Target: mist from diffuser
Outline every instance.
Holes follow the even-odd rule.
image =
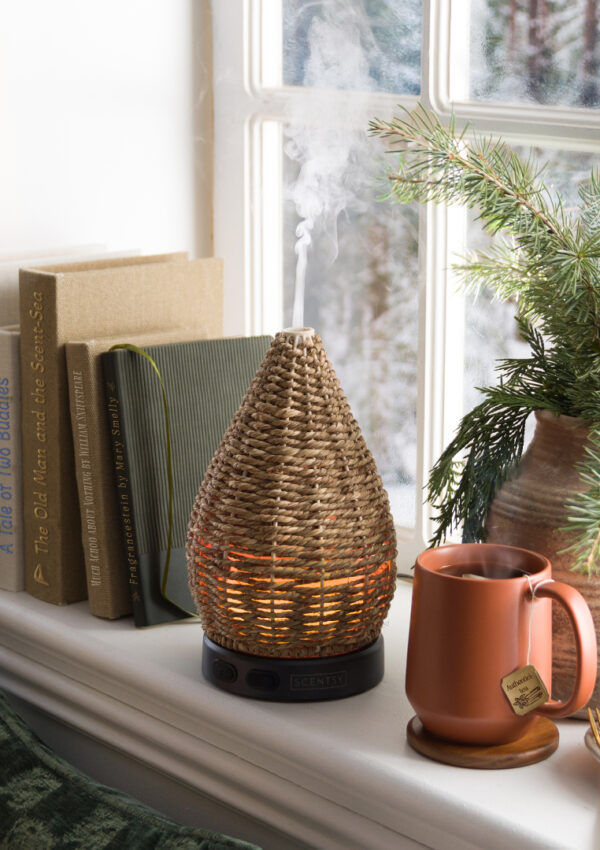
[[[328,0],[309,9],[303,4],[291,1],[285,4],[285,16],[295,20],[308,16],[311,21],[303,38],[306,54],[296,70],[302,73],[302,79],[293,81],[298,87],[294,100],[288,104],[284,133],[286,157],[299,166],[294,181],[285,185],[285,198],[292,202],[298,217],[294,250],[297,258],[295,271],[292,322],[296,328],[304,323],[306,273],[315,235],[326,242],[327,264],[334,264],[338,254],[338,219],[347,209],[365,208],[364,189],[369,185],[369,198],[376,178],[367,164],[376,159],[372,154],[376,146],[363,130],[369,121],[368,107],[333,95],[343,89],[367,91],[374,87],[370,64],[377,49],[372,32],[373,23],[361,5],[345,0]],[[290,36],[299,36],[291,19],[287,26]],[[325,125],[315,121],[315,115],[325,114],[329,117]],[[357,114],[357,109],[365,112],[361,118]],[[384,58],[379,51],[379,63]]]
[[[293,700],[340,698],[373,687],[383,676],[383,647],[380,632],[394,592],[396,541],[388,500],[373,460],[317,334],[311,329],[292,329],[277,335],[208,469],[192,511],[187,546],[190,586],[204,629],[203,673],[214,683],[234,693],[266,699]]]

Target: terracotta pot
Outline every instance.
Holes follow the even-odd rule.
[[[535,435],[520,462],[516,474],[503,484],[492,503],[487,520],[487,542],[524,547],[542,553],[551,561],[554,577],[574,587],[583,595],[591,610],[600,644],[600,578],[572,572],[573,556],[563,550],[573,542],[572,537],[559,530],[567,521],[565,501],[584,487],[575,466],[584,459],[589,430],[582,420],[566,416],[556,416],[546,411],[537,411]],[[553,663],[552,696],[563,700],[572,688],[575,662],[575,648],[568,619],[561,607],[554,605],[553,610]],[[600,705],[600,674],[589,704]],[[584,707],[573,716],[585,718],[586,712]]]
[[[508,743],[525,734],[538,714],[554,718],[565,716],[580,708],[590,696],[595,682],[597,652],[594,626],[589,609],[580,594],[568,585],[553,580],[550,562],[540,554],[517,548],[491,544],[457,544],[424,551],[416,560],[407,658],[406,689],[408,698],[425,728],[438,737],[466,744],[489,745]],[[578,659],[575,687],[566,702],[550,701],[522,716],[516,714],[501,686],[502,679],[530,663],[535,667],[544,683],[550,683],[552,665],[551,648],[551,598],[560,603],[571,620],[576,640]],[[477,573],[487,579],[465,577],[465,573]]]

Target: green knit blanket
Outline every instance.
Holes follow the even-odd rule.
[[[0,692],[0,850],[122,850],[259,850],[256,845],[198,828],[182,826],[126,795],[92,780],[76,770],[45,746],[14,711]]]

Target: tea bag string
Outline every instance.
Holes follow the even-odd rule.
[[[534,586],[532,582],[530,574],[524,573],[528,581],[529,587],[531,594],[531,603],[529,609],[528,636],[528,642],[526,664],[529,666],[532,641],[532,632],[533,610],[535,599],[535,595],[538,589],[543,585],[551,583],[554,583],[554,579],[548,579],[540,581]]]

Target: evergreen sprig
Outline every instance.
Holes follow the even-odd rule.
[[[575,542],[565,550],[571,552],[581,570],[589,573],[597,571],[600,557],[600,427],[596,426],[591,430],[589,444],[586,448],[587,459],[579,466],[580,477],[586,488],[574,498],[567,501],[569,523],[564,530],[575,532]]]
[[[485,400],[462,418],[458,431],[431,471],[428,487],[437,525],[432,544],[440,543],[454,528],[462,526],[464,540],[485,540],[485,520],[493,495],[521,458],[526,418],[535,409],[581,418],[592,427],[593,440],[581,469],[582,484],[589,488],[569,502],[568,530],[576,535],[572,548],[576,568],[589,572],[600,570],[600,175],[593,173],[581,189],[578,216],[567,210],[545,185],[532,157],[525,161],[501,140],[477,136],[468,129],[458,132],[453,119],[447,126],[421,106],[389,122],[373,120],[369,132],[386,140],[397,157],[397,165],[389,175],[389,198],[401,203],[426,202],[457,204],[476,209],[483,228],[493,236],[501,232],[507,239],[485,251],[471,254],[455,267],[464,287],[475,292],[486,286],[500,299],[515,301],[521,333],[530,346],[531,357],[499,361],[499,385],[481,389]]]

